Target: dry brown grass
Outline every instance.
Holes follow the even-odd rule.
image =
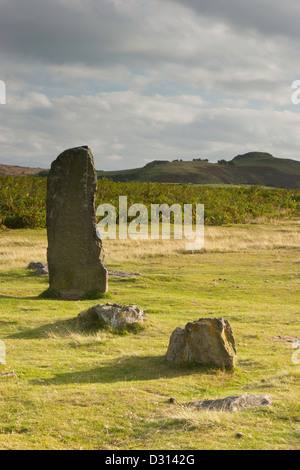
[[[205,227],[205,240],[202,252],[246,252],[256,250],[274,249],[285,247],[292,249],[300,248],[300,220],[296,221],[277,221],[267,224],[258,223],[246,225],[226,226],[217,227],[211,226]],[[46,262],[46,254],[47,246],[46,231],[19,230],[0,233],[0,269],[26,267],[30,261],[39,261]],[[103,244],[106,255],[107,264],[118,264],[123,261],[137,259],[145,259],[160,256],[170,256],[186,250],[186,240],[134,240],[129,239],[125,240],[104,240]]]
[[[0,232],[0,269],[5,269],[25,267],[32,261],[39,261],[46,262],[47,240],[45,231],[43,231],[42,236],[33,238],[32,235],[33,231],[29,229],[27,233],[23,229],[18,235],[18,230],[13,231]]]
[[[300,248],[300,221],[293,222],[275,222],[269,225],[261,224],[256,224],[240,226],[232,226],[228,227],[224,226],[218,227],[209,226],[205,227],[205,240],[202,252],[246,252],[255,250],[274,249],[282,247],[288,247],[292,249]],[[140,259],[158,256],[169,256],[186,250],[186,240],[104,240],[104,246],[108,262],[115,263],[119,261],[131,260],[135,258]]]
[[[62,338],[69,340],[70,345],[74,346],[74,347],[94,345],[104,343],[107,335],[103,332],[99,331],[93,334],[89,334],[80,332],[73,331],[69,329],[65,329],[64,331],[57,332],[54,330],[49,330],[46,334],[46,338],[54,340],[58,340]]]

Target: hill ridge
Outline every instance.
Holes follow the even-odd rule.
[[[300,189],[300,162],[290,159],[278,158],[266,152],[249,152],[244,154],[238,155],[231,160],[219,160],[218,163],[211,163],[206,160],[200,159],[193,159],[192,161],[174,160],[172,162],[163,160],[155,160],[147,164],[143,167],[130,170],[104,171],[98,171],[98,178],[106,178],[116,181],[121,181],[125,182],[132,181],[175,183],[208,184],[231,184],[235,185],[248,184],[256,184],[266,186]]]
[[[205,184],[224,184],[241,185],[246,184],[298,189],[300,188],[300,162],[292,159],[275,157],[269,153],[256,151],[237,155],[231,160],[219,160],[218,163],[212,163],[205,159],[195,158],[191,161],[181,160],[154,160],[139,168],[111,171],[97,170],[98,179],[105,178],[115,181],[127,182],[132,181],[147,182]],[[47,176],[48,170],[44,169],[0,164],[0,175],[24,176],[28,175],[37,176]]]

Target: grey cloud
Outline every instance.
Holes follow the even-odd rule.
[[[124,51],[130,49],[127,42],[132,35],[133,30],[139,28],[138,22],[131,18],[116,11],[112,2],[104,0],[97,2],[86,0],[80,3],[55,0],[49,0],[45,2],[38,0],[11,0],[0,3],[0,41],[2,53],[15,55],[21,58],[24,62],[33,60],[38,62],[54,64],[81,63],[89,64],[96,63],[104,63],[110,60],[111,55],[118,55],[120,59]]]
[[[121,3],[117,0],[87,0],[70,2],[66,0],[49,0],[45,2],[38,0],[3,0],[0,4],[0,46],[3,54],[15,56],[24,63],[37,62],[43,64],[76,64],[106,67],[114,63],[137,68],[158,66],[179,61],[184,65],[191,66],[205,60],[205,67],[218,68],[213,57],[217,56],[216,42],[218,37],[213,28],[215,19],[228,20],[236,27],[242,27],[244,21],[255,27],[259,27],[260,9],[256,10],[252,5],[262,4],[256,0],[252,3],[218,0],[212,2],[204,0],[198,1],[163,0],[147,2],[131,1]],[[234,47],[240,49],[240,43],[247,42],[247,36],[236,35]],[[192,14],[188,15],[187,5],[201,14],[196,22]],[[235,51],[230,49],[226,61],[230,64],[235,55]],[[269,5],[269,0],[264,1]]]
[[[192,158],[203,153],[210,159],[229,158],[245,151],[259,149],[272,152],[275,156],[298,158],[299,110],[290,103],[291,83],[298,71],[291,36],[296,35],[295,24],[299,7],[291,0],[281,5],[275,0],[246,2],[230,0],[199,1],[185,0],[46,0],[0,0],[0,25],[1,79],[7,80],[7,104],[1,110],[0,135],[2,161],[9,163],[29,164],[33,166],[47,166],[65,148],[85,144],[92,148],[98,169],[126,168],[140,166],[153,159]],[[275,106],[284,106],[287,111],[275,112]]]
[[[170,6],[168,1],[162,0],[149,2],[109,0],[84,0],[80,1],[56,0],[48,0],[44,2],[37,0],[3,0],[0,4],[0,50],[3,55],[11,55],[25,64],[66,65],[76,64],[81,67],[88,66],[108,67],[116,63],[129,67],[138,68],[147,67],[167,61],[185,60],[185,51],[181,49],[180,31],[176,31],[175,27],[172,23],[173,12],[169,10]],[[165,6],[170,12],[160,18],[161,11]],[[147,3],[150,11],[145,10]]]
[[[296,0],[253,0],[249,1],[233,0],[171,0],[175,2],[192,9],[202,16],[208,16],[227,23],[236,28],[243,34],[248,34],[244,29],[258,30],[263,36],[272,35],[280,35],[300,39],[299,19],[300,13],[300,3]]]
[[[112,69],[108,77],[109,82],[118,81],[120,85],[130,86],[130,80],[135,81],[124,70],[140,70],[142,75],[147,75],[152,83],[172,80],[178,83],[200,89],[215,88],[238,93],[250,85],[250,89],[261,89],[278,81],[278,71],[274,74],[274,63],[287,73],[291,67],[286,64],[291,56],[290,44],[286,47],[270,42],[261,43],[261,38],[249,33],[241,36],[234,31],[218,28],[214,21],[213,14],[225,18],[229,17],[238,24],[238,15],[235,10],[242,2],[218,0],[213,2],[199,1],[162,0],[149,2],[108,0],[88,0],[69,2],[61,0],[49,0],[45,3],[38,0],[4,0],[0,5],[0,43],[3,56],[3,71],[7,61],[14,62],[13,68],[16,75],[20,67],[27,82],[42,80],[51,92],[51,86],[58,88],[59,82],[64,90],[68,85],[65,77],[70,77],[72,86],[83,78],[83,69],[88,69],[84,80],[90,87],[92,79],[101,83],[103,72],[118,66],[124,69],[116,75]],[[212,19],[197,18],[187,9],[187,4],[206,15]],[[249,4],[243,4],[243,8],[256,12]],[[28,71],[37,76],[37,80]]]
[[[300,124],[300,115],[289,111],[260,110],[243,108],[236,109],[223,107],[205,108],[197,96],[170,98],[159,96],[147,97],[131,92],[120,92],[77,97],[68,96],[51,100],[51,107],[45,107],[48,103],[38,96],[30,111],[16,113],[16,107],[7,106],[5,127],[0,125],[2,163],[12,163],[5,158],[13,154],[16,163],[37,166],[48,167],[53,159],[66,148],[84,144],[90,146],[93,152],[97,169],[131,168],[144,165],[148,160],[205,157],[215,161],[219,158],[231,158],[240,153],[253,150],[270,151],[274,156],[298,158],[298,131]]]

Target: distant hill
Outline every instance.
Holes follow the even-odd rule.
[[[208,184],[230,184],[237,185],[246,184],[288,188],[300,188],[300,162],[293,160],[273,157],[271,154],[259,152],[250,152],[245,154],[236,156],[231,161],[220,160],[219,163],[210,163],[206,161],[153,161],[147,164],[143,167],[129,170],[109,171],[98,171],[98,178],[106,178],[116,181],[129,181],[179,183]]]
[[[245,184],[300,189],[300,162],[290,159],[277,158],[268,153],[258,152],[250,152],[245,154],[236,156],[230,161],[221,160],[217,163],[210,163],[207,161],[200,161],[196,159],[192,161],[175,160],[171,162],[164,160],[155,160],[140,168],[126,170],[106,171],[97,171],[98,179],[105,178],[115,181],[127,182],[131,181],[148,182],[181,183],[204,184],[224,184],[241,185]],[[9,175],[18,176],[23,175],[46,176],[49,170],[17,166],[13,166],[0,164],[0,175]]]
[[[3,164],[0,164],[0,176],[5,176],[3,175],[10,176],[24,176],[37,175],[43,172],[47,171],[40,168],[33,168],[29,167],[15,166]]]

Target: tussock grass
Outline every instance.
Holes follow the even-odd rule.
[[[295,249],[299,248],[300,232],[300,219],[290,222],[275,220],[267,225],[263,225],[264,218],[257,222],[247,225],[237,226],[205,227],[205,244],[200,252],[204,253],[225,252],[245,252],[257,250],[277,249],[284,248]],[[36,229],[30,242],[26,237],[26,230],[6,231],[0,234],[0,270],[26,266],[32,261],[39,261],[46,262],[47,242],[45,238],[45,231],[41,229]],[[106,260],[108,264],[117,265],[122,261],[163,256],[171,256],[175,254],[186,252],[186,240],[160,240],[128,240],[104,240],[103,243],[106,254]]]
[[[272,224],[266,226],[258,223],[249,225],[239,226],[205,227],[205,238],[204,245],[200,252],[206,253],[246,252],[258,250],[277,249],[285,247],[296,250],[299,246],[300,234],[300,220],[292,224],[276,221]],[[131,260],[133,256],[142,259],[161,256],[171,256],[177,253],[181,254],[186,252],[186,240],[132,240],[104,240],[104,248],[107,254],[107,261],[113,263],[120,261]]]
[[[16,267],[26,267],[32,261],[37,261],[46,262],[47,254],[47,240],[45,236],[45,230],[41,229],[33,230],[29,241],[24,228],[19,230],[10,230],[0,231],[0,269],[8,269]]]
[[[107,336],[105,333],[99,331],[93,334],[88,334],[74,331],[66,329],[64,334],[59,334],[53,330],[49,330],[47,333],[47,339],[58,340],[63,338],[69,341],[70,344],[75,347],[88,346],[93,345],[104,344]]]
[[[183,431],[191,431],[200,430],[204,432],[208,429],[214,429],[216,430],[231,427],[234,429],[239,418],[232,413],[232,412],[195,409],[190,409],[183,406],[176,406],[171,410],[166,411],[164,416],[166,425],[170,424],[173,420],[173,423],[181,427]]]

